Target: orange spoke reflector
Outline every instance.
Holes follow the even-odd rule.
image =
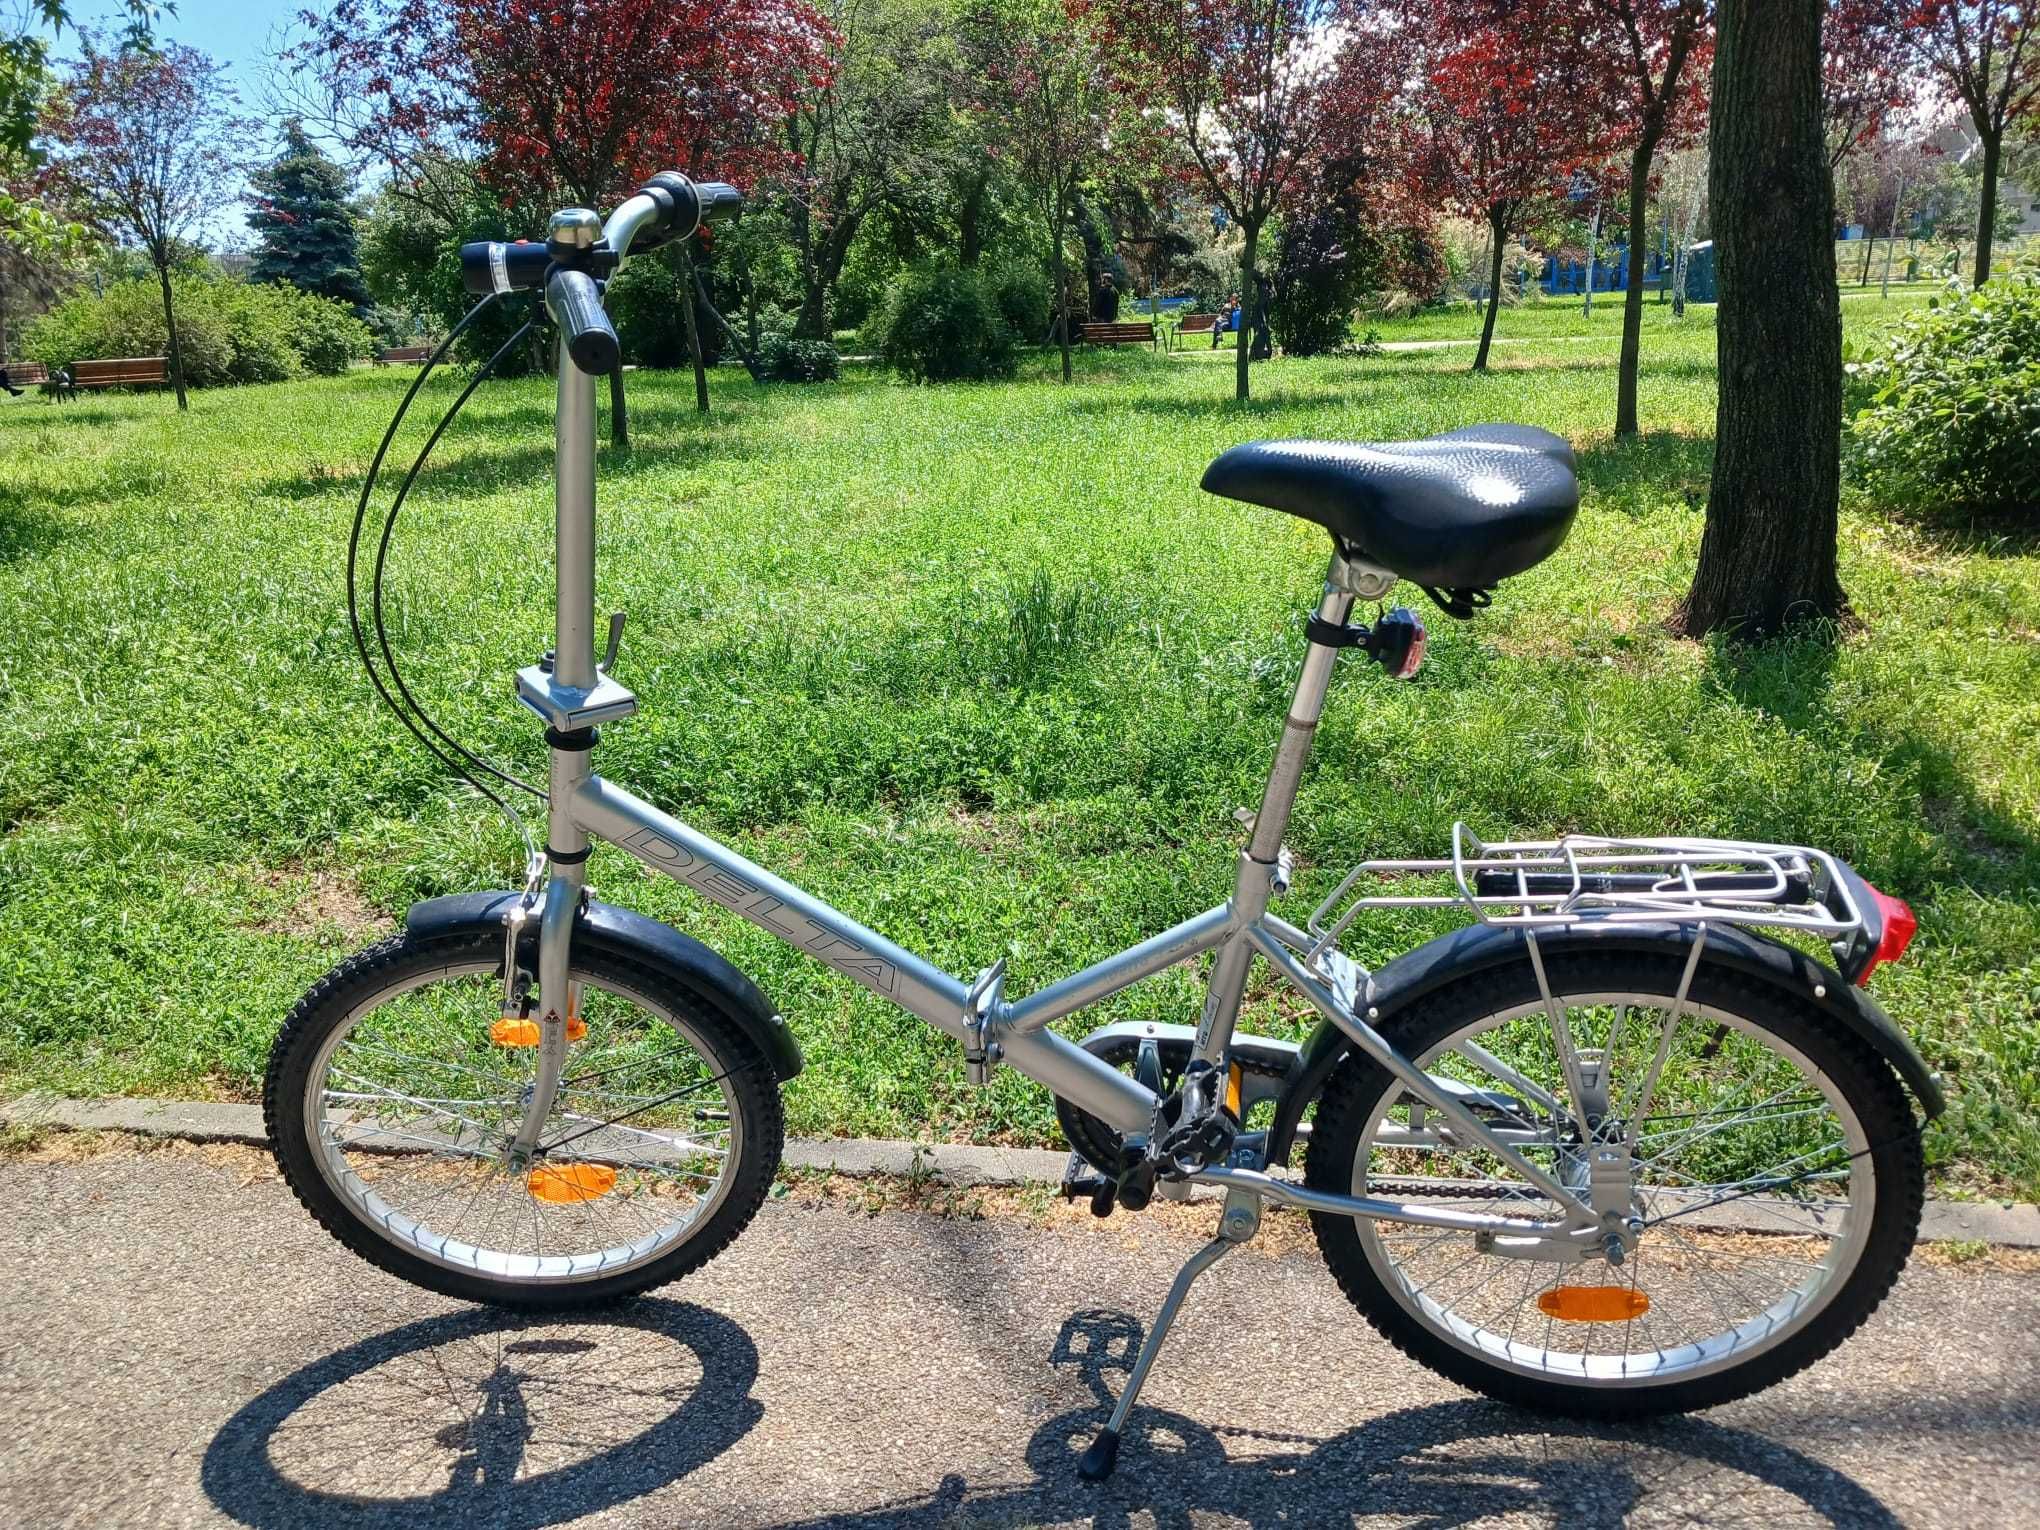
[[[490,1031],[492,1042],[499,1046],[520,1048],[535,1047],[541,1043],[540,1023],[532,1019],[506,1016],[493,1023]],[[566,1020],[566,1037],[569,1042],[580,1041],[587,1033],[587,1025],[579,1017],[571,1016]]]
[[[528,1191],[535,1200],[557,1204],[583,1203],[599,1199],[614,1189],[617,1177],[616,1170],[609,1166],[590,1163],[546,1164],[532,1168],[527,1180]]]
[[[1650,1308],[1649,1297],[1640,1290],[1619,1286],[1560,1286],[1542,1292],[1538,1298],[1538,1307],[1547,1315],[1559,1320],[1584,1323],[1625,1321],[1641,1316]]]

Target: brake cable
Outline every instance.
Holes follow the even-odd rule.
[[[390,671],[387,683],[375,664],[361,620],[358,572],[361,536],[370,499],[392,441],[429,374],[441,363],[455,341],[496,300],[494,293],[482,299],[456,324],[416,374],[377,448],[356,506],[349,537],[346,577],[349,622],[357,653],[377,695],[434,759],[471,787],[502,814],[525,847],[527,866],[536,859],[536,843],[522,815],[499,793],[480,780],[477,770],[543,801],[545,791],[500,768],[459,743],[432,718],[405,683],[387,632],[382,603],[382,589],[387,555],[399,511],[431,451],[473,392],[530,333],[535,321],[527,322],[477,371],[439,421],[411,465],[385,518],[375,560],[371,613],[378,646]]]

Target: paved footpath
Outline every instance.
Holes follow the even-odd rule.
[[[2040,1276],[1916,1267],[1865,1331],[1829,1361],[1762,1397],[1671,1424],[1588,1429],[1476,1401],[1399,1358],[1353,1315],[1306,1253],[1235,1254],[1199,1284],[1148,1391],[1114,1483],[1091,1489],[1072,1468],[1190,1239],[1185,1231],[1132,1218],[1042,1226],[774,1201],[732,1249],[689,1281],[591,1320],[524,1322],[424,1295],[355,1261],[309,1222],[253,1149],[188,1146],[0,1166],[7,1218],[0,1273],[9,1300],[0,1348],[0,1523],[11,1527],[164,1525],[357,1526],[937,1527],[1299,1525],[2015,1526],[2040,1522]]]

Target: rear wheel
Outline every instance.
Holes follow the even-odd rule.
[[[265,1091],[265,1116],[278,1162],[297,1197],[337,1239],[383,1269],[446,1295],[523,1307],[563,1308],[621,1297],[680,1277],[725,1247],[761,1205],[779,1161],[784,1125],[775,1077],[762,1051],[741,1028],[655,967],[577,944],[571,974],[581,993],[561,1086],[530,1156],[512,1150],[537,1069],[536,1023],[503,1019],[500,935],[424,941],[405,935],[351,957],[312,990],[288,1019],[272,1054]]]
[[[1894,1283],[1916,1232],[1923,1191],[1923,1161],[1908,1105],[1890,1069],[1813,1005],[1702,960],[1683,1005],[1674,1004],[1685,964],[1676,954],[1552,957],[1549,1008],[1527,963],[1453,984],[1384,1024],[1387,1039],[1428,1073],[1467,1086],[1463,1098],[1530,1163],[1585,1199],[1602,1170],[1602,1200],[1636,1231],[1619,1265],[1598,1245],[1581,1261],[1548,1243],[1477,1240],[1474,1234],[1314,1213],[1319,1248],[1351,1301],[1388,1340],[1460,1384],[1527,1406],[1598,1416],[1691,1410],[1746,1395],[1810,1365],[1857,1329]],[[1559,1204],[1491,1151],[1456,1133],[1374,1061],[1354,1052],[1336,1070],[1320,1103],[1306,1164],[1309,1183],[1320,1190],[1439,1202],[1529,1222],[1561,1216]]]

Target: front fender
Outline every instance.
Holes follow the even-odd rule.
[[[1872,997],[1825,965],[1776,940],[1736,926],[1715,924],[1708,929],[1705,957],[1814,1002],[1859,1037],[1896,1072],[1917,1099],[1927,1120],[1942,1114],[1946,1103],[1939,1081],[1898,1026]],[[1399,1011],[1449,983],[1492,968],[1528,960],[1523,929],[1477,923],[1451,932],[1390,961],[1366,984],[1365,1002],[1370,1024],[1379,1027]],[[1323,1021],[1302,1045],[1268,1137],[1270,1164],[1287,1164],[1301,1116],[1352,1043],[1336,1026]],[[1632,923],[1584,923],[1538,932],[1539,947],[1546,955],[1578,951],[1667,951],[1683,956],[1692,946],[1691,926]]]
[[[750,978],[706,945],[657,920],[589,898],[577,916],[572,939],[655,968],[687,996],[710,1007],[748,1033],[764,1051],[780,1083],[800,1073],[804,1061],[797,1041],[783,1018]],[[501,936],[508,914],[522,896],[511,890],[441,896],[414,904],[406,913],[406,929],[419,938]],[[533,917],[520,938],[520,961],[528,944],[530,964],[535,971],[538,920]]]

